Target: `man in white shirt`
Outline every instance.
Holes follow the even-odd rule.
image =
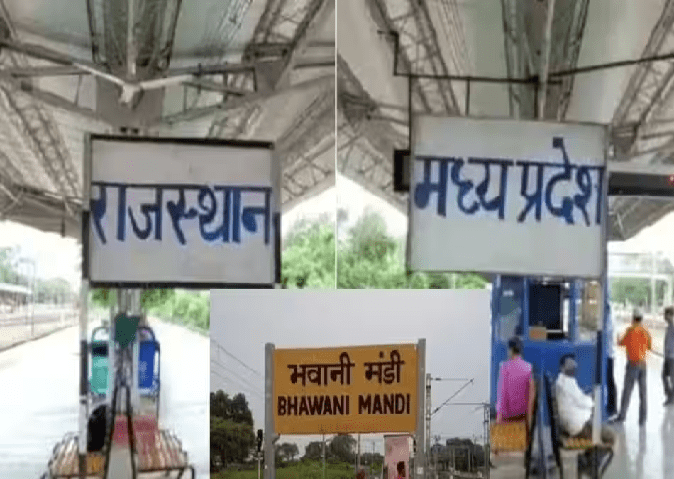
[[[575,377],[577,364],[572,354],[567,354],[560,359],[560,373],[555,384],[557,405],[561,430],[569,436],[574,437],[592,439],[592,421],[594,405],[593,399],[582,391]],[[608,426],[602,426],[601,433],[602,443],[614,445],[615,439],[615,433]]]

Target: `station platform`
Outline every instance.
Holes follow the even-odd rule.
[[[671,479],[674,475],[674,406],[664,407],[664,394],[661,377],[663,359],[657,354],[651,354],[648,360],[647,386],[648,390],[648,412],[646,425],[641,429],[638,425],[638,407],[639,399],[637,386],[633,392],[625,423],[611,426],[617,434],[614,458],[603,479]],[[492,456],[492,462],[495,468],[491,470],[491,479],[520,479],[525,476],[522,455]],[[621,397],[625,366],[625,357],[623,351],[618,350],[615,362],[615,379],[618,391],[618,402]],[[576,452],[562,451],[565,478],[576,478],[577,474]]]
[[[0,384],[12,384],[11,394],[0,394],[0,478],[23,479],[36,479],[44,473],[55,445],[61,441],[66,433],[76,432],[78,423],[79,344],[77,328],[69,328],[38,340],[29,342],[0,353]],[[159,419],[160,428],[175,433],[196,469],[196,478],[201,479],[209,477],[209,437],[203,432],[208,430],[208,390],[209,386],[208,363],[208,339],[175,325],[152,321],[151,325],[162,344],[162,386]],[[153,412],[154,406],[148,403],[138,413]],[[90,325],[95,326],[94,317]]]

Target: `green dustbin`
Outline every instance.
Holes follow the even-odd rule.
[[[106,395],[108,388],[108,382],[109,378],[108,373],[108,343],[101,341],[92,341],[91,370],[91,377],[90,382],[92,392],[99,395]]]

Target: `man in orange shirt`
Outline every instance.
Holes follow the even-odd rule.
[[[642,426],[646,423],[647,407],[646,379],[647,375],[646,364],[646,357],[647,351],[651,350],[651,337],[649,333],[642,324],[643,314],[639,311],[634,311],[632,325],[628,327],[623,336],[619,339],[618,344],[626,347],[627,361],[620,411],[616,420],[618,422],[624,422],[634,384],[637,380],[639,384],[639,395],[640,399],[639,416],[639,425]]]

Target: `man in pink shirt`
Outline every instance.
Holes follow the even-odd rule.
[[[527,420],[527,424],[531,424],[535,395],[535,385],[532,372],[532,365],[521,358],[523,346],[520,338],[515,336],[508,341],[509,359],[500,364],[496,404],[497,422]]]

